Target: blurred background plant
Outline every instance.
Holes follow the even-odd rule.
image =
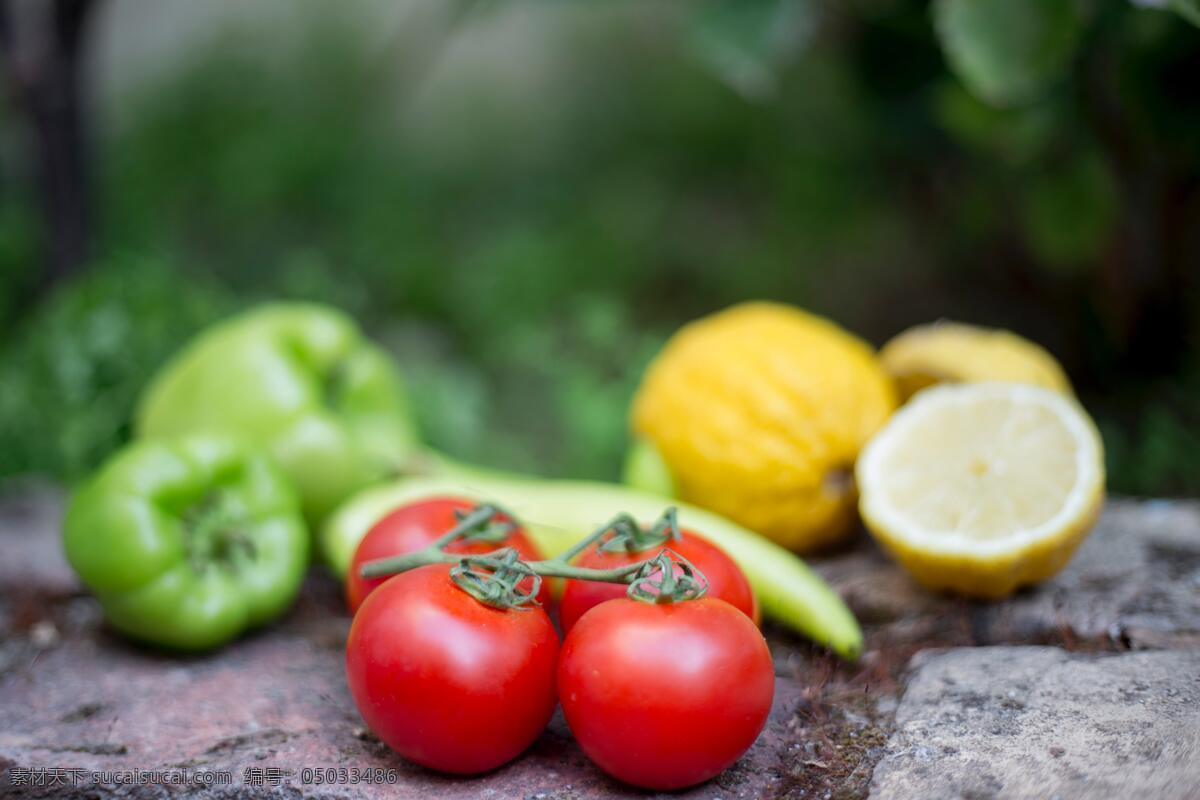
[[[160,2],[5,2],[1,28],[8,81],[0,128],[0,477],[37,473],[74,481],[125,436],[139,386],[188,335],[231,311],[267,297],[317,298],[352,311],[403,363],[428,440],[455,455],[519,470],[613,478],[626,443],[625,407],[642,368],[668,334],[687,319],[743,299],[773,297],[828,315],[877,344],[909,325],[943,316],[1014,329],[1054,351],[1104,430],[1115,492],[1200,495],[1200,28],[1195,0],[856,0],[839,4],[802,0],[539,2]]]

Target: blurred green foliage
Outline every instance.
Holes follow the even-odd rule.
[[[686,320],[745,298],[772,297],[828,314],[877,343],[910,324],[944,316],[1013,328],[1046,344],[1061,358],[1104,429],[1115,491],[1200,495],[1199,293],[1200,225],[1200,33],[1176,16],[1116,3],[1021,3],[1048,18],[994,23],[1008,4],[921,1],[860,0],[841,10],[802,0],[715,1],[681,12],[671,5],[630,3],[618,14],[590,17],[583,3],[546,10],[575,20],[558,28],[564,92],[512,106],[479,89],[441,100],[433,136],[421,115],[434,113],[395,85],[420,78],[381,68],[351,26],[316,19],[284,65],[268,65],[236,41],[160,78],[103,125],[97,152],[100,259],[85,274],[27,303],[36,284],[37,218],[24,194],[0,194],[0,308],[9,329],[0,351],[0,476],[39,470],[73,480],[123,438],[138,386],[189,334],[226,313],[268,296],[317,299],[347,308],[396,354],[413,384],[415,404],[429,442],[456,455],[510,469],[613,478],[626,445],[625,408],[642,368],[668,335]]]
[[[0,476],[38,472],[69,478],[78,478],[129,437],[129,419],[136,398],[148,374],[194,331],[233,308],[229,295],[192,281],[182,285],[177,275],[159,264],[125,258],[102,264],[38,309],[15,341],[9,342],[0,369]]]
[[[1076,0],[936,0],[933,6],[936,28],[949,64],[969,87],[983,99],[999,106],[1019,105],[1035,99],[1054,83],[1064,79],[1082,29],[1081,4]]]

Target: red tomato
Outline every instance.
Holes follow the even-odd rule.
[[[393,577],[369,596],[353,620],[347,645],[346,670],[351,694],[366,724],[386,744],[408,760],[439,771],[470,775],[494,769],[521,754],[546,726],[556,705],[555,666],[559,648],[558,637],[546,612],[538,607],[505,611],[482,604],[452,583],[447,565],[429,565]]]
[[[709,598],[658,605],[623,598],[605,602],[581,617],[564,642],[558,666],[558,688],[566,720],[585,754],[609,775],[634,786],[658,790],[673,790],[692,786],[712,778],[734,763],[753,743],[767,720],[774,692],[774,670],[766,642],[752,620],[726,602]]]
[[[582,553],[574,563],[578,566],[597,569],[612,569],[652,557],[666,547],[688,561],[706,578],[709,586],[707,596],[724,600],[750,617],[757,624],[759,620],[758,604],[747,579],[736,563],[719,548],[691,531],[682,531],[681,539],[664,543],[661,548],[653,548],[637,554],[622,550],[609,553],[599,551],[600,541]],[[579,618],[593,607],[608,600],[624,597],[627,586],[618,584],[570,580],[560,600],[560,621],[564,635],[569,632]]]
[[[391,512],[372,527],[359,544],[352,560],[346,583],[347,603],[352,613],[356,612],[368,594],[391,576],[364,580],[359,573],[360,567],[367,562],[377,559],[400,555],[423,549],[454,527],[458,522],[455,512],[469,513],[479,505],[466,500],[455,498],[432,498],[403,506]],[[495,543],[458,540],[446,548],[446,552],[472,554],[486,553],[505,547],[513,547],[523,560],[541,560],[542,556],[518,526],[503,542]],[[544,581],[537,599],[545,605],[550,601],[550,592]],[[512,522],[507,516],[498,516],[497,521]]]

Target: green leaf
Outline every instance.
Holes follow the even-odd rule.
[[[934,110],[939,123],[963,146],[982,155],[1001,159],[1008,164],[1026,164],[1041,156],[1064,126],[1064,111],[1053,98],[1018,108],[999,108],[986,104],[952,78],[946,77],[934,95]]]
[[[690,32],[691,45],[697,56],[720,79],[748,99],[764,99],[774,95],[777,84],[777,69],[784,58],[804,46],[809,40],[815,26],[815,13],[812,0],[716,0],[707,4],[693,17]]]
[[[1031,102],[1064,75],[1074,54],[1083,23],[1076,0],[936,0],[933,9],[935,27],[950,66],[971,91],[988,103],[998,106],[1013,106]]]
[[[1144,8],[1158,10],[1172,10],[1192,24],[1200,28],[1200,0],[1129,0],[1133,5]]]
[[[1119,206],[1117,182],[1108,164],[1099,152],[1088,148],[1073,154],[1066,162],[1040,169],[1024,184],[1021,218],[1025,239],[1043,267],[1053,272],[1066,273],[1086,265],[1099,256],[1105,244],[1110,241]]]
[[[1170,0],[1169,4],[1172,9],[1181,16],[1194,25],[1200,28],[1200,0]]]

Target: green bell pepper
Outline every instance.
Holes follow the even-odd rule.
[[[156,375],[140,399],[135,421],[137,433],[146,437],[173,436],[198,432],[220,432],[261,445],[299,488],[306,517],[315,524],[351,493],[396,472],[418,442],[400,375],[384,352],[364,338],[352,319],[332,308],[306,303],[276,303],[262,306],[213,326],[194,339]]]
[[[300,587],[308,563],[309,539],[296,492],[281,471],[264,455],[228,438],[196,436],[173,440],[152,440],[133,443],[114,455],[74,494],[65,519],[63,533],[66,556],[85,584],[95,593],[113,627],[135,638],[171,648],[198,650],[219,646],[250,628],[273,620],[289,608]]]

